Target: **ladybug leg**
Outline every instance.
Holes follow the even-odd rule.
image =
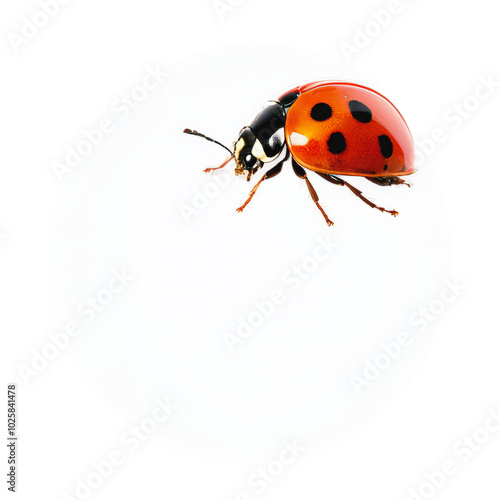
[[[274,177],[280,173],[282,169],[285,159],[276,165],[263,175],[262,177],[253,188],[250,193],[248,198],[244,204],[237,209],[238,212],[242,212],[246,206],[251,200],[255,194],[260,184],[265,180]]]
[[[222,168],[228,164],[234,157],[234,155],[232,155],[226,159],[219,167],[214,167],[205,169],[203,172],[209,173]]]
[[[282,169],[283,165],[288,159],[290,154],[287,148],[284,158],[273,167],[267,172],[263,176],[257,183],[251,191],[249,196],[245,203],[241,207],[237,208],[238,213],[243,211],[243,210],[253,197],[259,186],[264,180],[274,177],[280,173]]]
[[[316,205],[324,217],[328,225],[330,226],[334,224],[329,218],[324,210],[319,203],[319,198],[314,188],[310,182],[305,171],[296,161],[292,159],[292,165],[294,172],[297,176],[305,181],[311,196]]]
[[[406,185],[409,187],[413,186],[412,185],[404,180],[404,179],[397,177],[366,177],[364,178],[380,186],[402,185],[400,184]]]
[[[344,180],[332,175],[325,174],[317,172],[318,174],[326,180],[335,184],[345,186],[353,192],[354,194],[371,207],[380,210],[381,212],[385,212],[389,213],[394,216],[398,216],[398,212],[394,210],[387,210],[383,207],[379,207],[362,195],[362,192]]]

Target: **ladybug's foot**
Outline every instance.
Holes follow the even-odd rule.
[[[328,226],[333,226],[334,224],[335,223],[331,221],[326,213],[319,203],[318,201],[315,202],[318,208],[321,212],[325,219]]]
[[[399,212],[395,210],[387,210],[383,208],[377,206],[373,208],[375,208],[379,209],[381,212],[385,212],[390,214],[394,216],[395,217],[399,215]]]
[[[395,210],[388,210],[382,207],[377,206],[368,200],[361,196],[358,196],[361,198],[368,204],[374,208],[382,212],[389,213],[389,214],[394,216],[395,217],[399,215],[399,212]]]

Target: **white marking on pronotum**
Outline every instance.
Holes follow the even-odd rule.
[[[308,138],[305,136],[296,132],[293,132],[290,136],[290,140],[292,145],[297,146],[302,146],[308,143]]]
[[[260,141],[257,139],[256,140],[253,147],[251,151],[252,155],[261,161],[267,163],[272,161],[278,157],[279,153],[275,155],[272,157],[268,157],[264,150],[262,145]]]
[[[262,161],[266,160],[268,158],[267,157],[263,149],[262,145],[258,139],[256,139],[251,151],[252,155]]]
[[[272,145],[276,144],[283,145],[285,141],[284,128],[283,126],[282,128],[278,129],[271,137],[269,141]]]

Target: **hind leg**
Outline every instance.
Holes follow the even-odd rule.
[[[337,176],[315,172],[319,175],[326,180],[334,184],[345,186],[349,189],[359,198],[368,205],[373,208],[375,208],[383,212],[389,213],[394,216],[398,216],[398,212],[395,210],[388,210],[382,207],[378,206],[363,196],[361,191],[350,184],[346,181],[337,177]]]
[[[402,185],[406,185],[411,188],[411,184],[407,182],[403,179],[398,177],[366,177],[364,178],[380,186]]]

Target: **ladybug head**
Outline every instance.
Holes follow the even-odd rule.
[[[255,116],[249,126],[243,128],[234,144],[234,155],[237,167],[235,171],[236,175],[247,174],[247,181],[260,168],[266,163],[270,162],[277,158],[283,149],[285,142],[284,129],[286,114],[282,104],[274,101],[269,101]]]
[[[285,143],[284,129],[286,116],[285,108],[280,102],[270,101],[255,115],[249,126],[243,128],[234,144],[233,152],[223,144],[195,130],[185,129],[184,133],[201,137],[226,149],[231,155],[219,168],[223,167],[234,157],[236,164],[235,175],[247,175],[247,180],[263,166],[263,164],[275,160],[283,150]],[[216,170],[213,167],[204,171]]]
[[[257,140],[253,132],[250,127],[244,127],[241,131],[237,139],[234,144],[234,156],[236,164],[236,167],[235,171],[236,175],[247,175],[247,180],[250,180],[251,177],[262,165],[261,161],[253,154],[253,149]]]

